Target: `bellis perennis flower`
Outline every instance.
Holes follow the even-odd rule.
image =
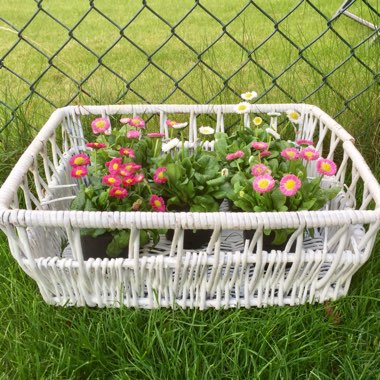
[[[252,92],[246,92],[241,94],[241,98],[244,100],[245,100],[249,101],[257,97],[259,95],[254,91],[250,91]]]
[[[268,174],[267,174],[256,176],[252,184],[254,190],[258,192],[259,193],[265,193],[270,191],[274,188],[275,184],[273,177]]]
[[[154,182],[159,184],[163,184],[167,182],[167,178],[166,178],[164,173],[168,170],[167,169],[166,167],[158,167],[155,172],[153,178]]]
[[[296,176],[292,174],[290,174],[283,177],[280,182],[280,191],[286,196],[291,196],[295,195],[300,188],[301,187],[301,183],[300,179]]]
[[[72,168],[71,173],[71,177],[75,178],[79,178],[83,177],[87,175],[88,171],[86,166],[76,166]]]
[[[241,102],[235,106],[235,112],[239,114],[249,113],[251,107],[250,103],[246,102]]]
[[[226,159],[227,161],[231,161],[236,159],[244,157],[244,152],[239,150],[235,152],[230,154],[227,154]]]
[[[288,110],[286,113],[289,120],[290,121],[295,124],[300,124],[301,122],[301,116],[297,111],[293,110]]]
[[[337,170],[337,167],[335,163],[331,160],[322,158],[317,161],[317,169],[318,173],[324,175],[329,176],[334,176]]]
[[[258,176],[266,174],[271,174],[271,171],[266,165],[262,164],[255,164],[251,169],[251,174],[254,176]]]
[[[115,187],[110,188],[109,195],[111,197],[113,197],[121,199],[125,198],[128,194],[128,191],[125,189],[124,188],[115,186]]]
[[[150,199],[150,204],[153,210],[159,212],[163,212],[166,210],[165,203],[164,199],[163,198],[156,195],[152,195]]]
[[[255,141],[251,143],[251,147],[257,150],[263,151],[268,149],[268,143],[260,141]]]
[[[210,135],[214,134],[215,130],[212,128],[208,126],[201,126],[199,129],[199,133],[203,135]]]
[[[90,158],[87,154],[81,153],[82,154],[77,154],[71,157],[71,158],[69,161],[70,165],[73,167],[81,166],[85,166],[90,164]]]
[[[91,127],[94,134],[99,134],[104,133],[109,129],[111,125],[109,120],[106,118],[98,118],[94,120],[93,120],[91,124]]]
[[[166,121],[166,125],[171,128],[176,129],[181,129],[185,128],[188,124],[187,122],[180,123],[172,120],[167,119],[169,120]]]

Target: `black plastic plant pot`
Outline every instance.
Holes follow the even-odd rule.
[[[194,231],[192,230],[185,230],[184,233],[184,249],[188,249],[189,250],[194,249],[198,249],[205,245],[209,242],[213,232],[213,230],[201,230],[199,229]],[[166,235],[165,235],[167,240],[172,241],[174,234],[174,230],[167,230]]]
[[[111,242],[113,238],[112,234],[110,232],[106,232],[106,233],[96,237],[88,236],[81,236],[81,240],[83,255],[84,260],[88,260],[90,258],[95,258],[93,259],[99,258],[103,259],[106,258],[113,258],[108,256],[106,252],[107,247]],[[128,247],[125,247],[118,257],[128,257]]]
[[[274,244],[273,241],[275,237],[275,231],[270,231],[272,232],[268,235],[267,235],[263,233],[263,250],[269,252],[272,250],[276,250],[284,251],[287,243],[287,241],[281,244]],[[244,229],[243,234],[244,241],[247,240],[252,240],[253,236],[254,236],[255,230],[245,230]],[[291,252],[294,252],[296,247],[296,242],[295,240],[290,249]]]

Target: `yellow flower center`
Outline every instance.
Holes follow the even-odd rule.
[[[155,206],[157,207],[161,207],[162,204],[161,203],[159,200],[155,200],[154,203]]]
[[[133,120],[132,118],[132,123],[136,125],[140,124],[140,120],[136,118],[134,118]]]
[[[81,170],[77,170],[76,173],[76,175],[82,175],[83,171],[84,170],[79,169]]]
[[[314,154],[315,153],[308,151],[310,152],[305,152],[305,156],[309,158],[312,158]]]
[[[288,150],[287,155],[292,158],[295,157],[295,152],[291,151],[289,151]]]
[[[239,111],[242,111],[246,109],[248,107],[245,105],[239,105],[238,108]]]
[[[122,191],[120,190],[116,190],[115,193],[115,195],[121,195],[122,193]]]
[[[109,178],[108,181],[110,183],[115,183],[116,182],[115,178]]]
[[[268,179],[262,179],[258,181],[258,186],[260,189],[264,189],[268,187],[269,183]]]
[[[258,117],[255,117],[253,121],[256,126],[257,124],[257,126],[261,124],[262,122],[262,118]]]
[[[321,164],[321,167],[323,171],[331,171],[331,165],[328,163],[325,162]]]
[[[287,190],[291,190],[295,187],[296,183],[294,180],[290,180],[286,181],[286,182],[284,186]]]
[[[290,118],[294,119],[298,119],[299,115],[297,112],[294,111],[289,114]]]
[[[165,177],[164,178],[164,174],[165,173],[161,172],[158,174],[158,178],[160,179],[164,179]]]
[[[115,170],[117,170],[119,166],[118,164],[113,164],[112,168]]]
[[[105,124],[105,122],[103,121],[99,121],[96,123],[96,127],[99,128],[104,128]]]
[[[76,159],[75,157],[74,163],[77,165],[81,165],[85,163],[85,161],[83,157],[77,157]]]

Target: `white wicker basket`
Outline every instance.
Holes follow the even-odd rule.
[[[70,202],[77,189],[76,182],[69,176],[68,157],[84,144],[83,121],[86,115],[100,115],[106,117],[113,115],[159,115],[161,132],[168,133],[165,121],[168,114],[179,113],[189,115],[189,144],[197,139],[197,115],[208,114],[215,118],[217,131],[224,131],[224,114],[234,113],[234,105],[173,105],[71,106],[56,110],[20,159],[0,190],[0,226],[8,237],[11,253],[25,272],[36,281],[45,301],[54,305],[127,306],[149,308],[163,307],[220,308],[277,305],[291,305],[337,299],[347,293],[352,276],[369,257],[380,225],[380,186],[354,145],[354,139],[329,116],[315,106],[300,104],[275,104],[271,105],[253,105],[250,114],[245,114],[244,123],[249,126],[251,115],[286,111],[291,108],[302,114],[303,126],[299,138],[318,140],[316,147],[323,156],[339,161],[339,170],[335,178],[345,190],[325,210],[308,212],[248,213],[199,213],[87,212],[69,211]],[[83,260],[80,238],[80,228],[131,229],[130,257],[123,259]],[[263,228],[275,229],[296,228],[284,251],[265,252],[262,248]],[[175,229],[174,241],[168,242],[163,238],[155,248],[139,248],[139,230],[144,228]],[[208,244],[198,251],[186,251],[183,247],[183,233],[185,229],[214,229],[213,234]],[[256,229],[252,242],[242,240],[242,230]],[[314,239],[304,239],[305,231],[314,229]],[[272,115],[272,122],[277,123],[277,116]],[[296,249],[290,248],[296,240]],[[20,203],[27,206],[20,210]]]

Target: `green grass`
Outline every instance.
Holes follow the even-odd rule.
[[[1,234],[0,241],[0,379],[274,379],[380,379],[380,255],[380,238],[369,261],[355,276],[348,296],[331,305],[339,319],[328,316],[323,305],[242,310],[206,311],[63,308],[49,306],[44,303],[33,280],[24,274],[11,256],[5,238]],[[304,56],[321,71],[322,76],[300,60],[277,81],[295,100],[301,101],[336,67],[350,55],[350,49],[331,31],[304,51]],[[354,137],[376,177],[380,178],[380,137],[378,84],[372,86],[348,103],[348,108],[337,119]],[[0,182],[5,178],[14,163],[54,108],[37,96],[32,96],[18,111],[14,120],[0,135]],[[291,16],[280,23],[279,28],[300,47],[305,47],[325,29],[326,23],[305,1]],[[226,29],[247,48],[253,49],[273,31],[273,24],[251,7]],[[327,82],[348,100],[374,81],[373,75],[351,58],[327,78]],[[68,38],[64,30],[41,12],[23,32],[23,36],[50,56]],[[73,103],[114,103],[126,86],[102,68],[87,79],[82,86],[95,100],[82,93]],[[297,50],[277,34],[253,54],[252,58],[273,75],[279,75],[297,55]],[[170,29],[145,10],[125,32],[151,55],[170,33]],[[99,55],[118,37],[117,29],[92,12],[73,34]],[[202,51],[220,32],[216,23],[198,8],[176,31],[198,51]],[[165,68],[177,81],[196,61],[198,56],[172,38],[167,46],[153,55],[153,62]],[[247,56],[224,36],[213,48],[203,53],[202,59],[225,77],[234,73]],[[77,81],[83,81],[96,64],[96,59],[72,40],[53,62]],[[146,62],[146,56],[124,41],[104,57],[104,62],[130,81]],[[49,62],[22,42],[4,61],[5,65],[33,82]],[[77,89],[76,84],[52,68],[35,86],[38,92],[60,106],[64,105]],[[130,86],[151,102],[159,102],[173,90],[173,83],[151,66]],[[182,87],[201,102],[206,101],[222,87],[222,81],[204,66],[200,66],[181,83]],[[251,63],[228,81],[238,93],[251,89],[261,93],[270,87],[272,79]],[[35,2],[22,0],[0,1],[0,15],[20,29],[36,10]],[[73,7],[71,2],[42,1],[42,6],[69,27],[73,27],[88,8],[88,2],[81,1]],[[30,87],[2,68],[0,74],[0,100],[15,106],[30,92]],[[95,6],[121,26],[140,8],[140,1],[114,1],[96,0]],[[192,7],[193,1],[153,0],[147,4],[174,24]],[[345,108],[344,101],[325,85],[305,101],[318,105],[333,116]],[[347,18],[342,18],[333,26],[350,44],[356,44],[368,35],[370,30]],[[225,23],[247,2],[242,0],[230,2],[210,0],[201,2]],[[379,40],[371,44],[365,43],[354,53],[375,72],[379,72]],[[258,4],[279,21],[297,1],[259,1]],[[0,57],[4,55],[17,38],[17,34],[2,28],[10,28],[0,21]],[[341,4],[341,0],[323,1],[312,1],[329,18]],[[274,87],[260,102],[290,102],[289,98]],[[380,21],[358,1],[352,11],[375,23]],[[237,102],[239,98],[226,90],[214,102]],[[169,103],[192,102],[178,90],[168,99]],[[140,103],[140,99],[130,90],[119,103]],[[0,127],[12,114],[0,104]],[[379,9],[379,1],[371,1],[372,6]]]

